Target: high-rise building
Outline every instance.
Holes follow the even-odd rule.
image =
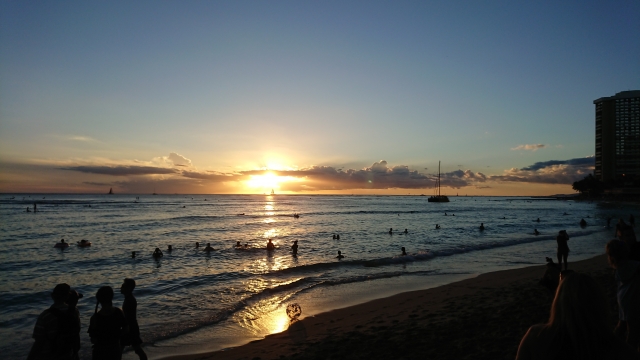
[[[601,98],[594,100],[595,108],[595,177],[602,181],[613,184],[617,187],[637,187],[640,183],[640,90],[618,92],[615,96]]]

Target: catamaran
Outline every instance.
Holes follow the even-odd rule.
[[[440,160],[439,162],[438,173],[438,177],[436,181],[436,194],[428,198],[428,202],[449,202],[449,200],[447,196],[443,195],[440,194]]]

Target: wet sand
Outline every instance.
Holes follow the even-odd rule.
[[[172,360],[241,359],[255,360],[280,359],[514,359],[520,340],[530,326],[547,320],[553,296],[552,292],[537,283],[547,268],[543,265],[495,272],[431,289],[403,293],[394,296],[324,313],[295,322],[285,331],[239,347],[210,353],[168,357]],[[593,258],[569,264],[570,269],[593,276],[606,293],[611,305],[611,320],[614,325],[617,318],[613,272],[608,266],[605,254]]]

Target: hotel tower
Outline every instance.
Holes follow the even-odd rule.
[[[612,184],[617,188],[626,187],[638,187],[640,183],[640,90],[620,92],[610,97],[603,97],[593,101],[595,105],[595,177],[602,181]]]

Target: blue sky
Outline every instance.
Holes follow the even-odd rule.
[[[264,192],[259,186],[249,189],[244,184],[255,170],[286,170],[291,179],[267,184],[285,191],[351,191],[406,193],[409,188],[382,181],[381,188],[342,184],[338,178],[320,184],[307,172],[300,176],[294,171],[314,168],[371,171],[384,159],[390,174],[395,166],[431,178],[439,160],[460,192],[488,194],[571,192],[567,172],[581,178],[589,168],[549,167],[544,175],[520,173],[521,181],[505,181],[505,175],[539,162],[584,158],[594,154],[594,99],[640,87],[640,4],[636,1],[597,2],[593,1],[538,2],[488,1],[397,2],[193,1],[30,2],[2,1],[0,9],[0,191],[100,191],[109,184],[122,192],[145,192],[150,183],[161,183],[170,192]],[[486,175],[485,182],[455,183],[455,170]],[[170,175],[164,170],[122,175],[118,169],[137,166],[178,169]],[[114,168],[113,173],[70,170],[80,166]],[[185,168],[203,178],[195,180],[182,172]],[[182,156],[184,163],[170,161],[171,153]],[[210,174],[227,176],[217,180],[206,180]]]

